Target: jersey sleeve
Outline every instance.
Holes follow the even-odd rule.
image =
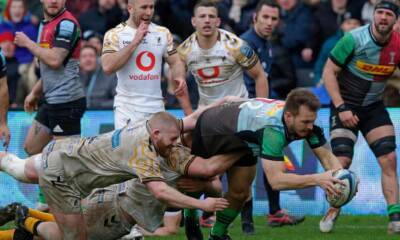
[[[312,149],[317,148],[324,145],[327,141],[324,135],[323,130],[321,127],[314,125],[312,135],[307,138],[306,139],[309,145]]]
[[[176,53],[177,53],[177,51],[174,45],[173,38],[171,33],[168,29],[166,32],[167,38],[167,45],[166,49],[164,53],[164,57],[167,57],[172,55]]]
[[[118,36],[114,30],[112,29],[108,31],[107,31],[105,35],[103,43],[103,47],[102,54],[111,53],[113,53],[119,51],[119,43]]]
[[[233,56],[238,64],[243,68],[247,70],[248,69],[250,69],[256,65],[259,60],[258,56],[257,55],[254,51],[245,41],[241,40],[239,42],[239,46],[236,50],[232,51],[233,55]]]
[[[265,128],[263,132],[262,138],[262,142],[261,157],[265,159],[277,161],[283,161],[284,159],[284,155],[283,150],[285,146],[286,142],[284,134],[281,132],[272,128]]]
[[[53,44],[54,47],[65,48],[63,49],[71,50],[73,49],[80,38],[80,30],[78,25],[72,21],[67,19],[60,21],[56,28]]]
[[[351,33],[347,33],[342,37],[332,50],[329,57],[334,63],[341,67],[343,67],[348,61],[348,60],[352,55],[355,49],[356,44],[354,38]]]
[[[0,78],[1,78],[5,77],[7,72],[6,61],[5,57],[2,51],[0,51]]]
[[[169,165],[172,170],[182,175],[187,175],[188,169],[191,163],[192,163],[196,156],[190,154],[191,150],[181,144],[179,144],[173,148],[171,152],[170,156],[167,160]]]

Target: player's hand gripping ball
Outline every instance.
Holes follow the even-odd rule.
[[[355,173],[349,170],[345,169],[341,169],[339,170],[338,170],[333,173],[333,177],[334,177],[343,181],[345,185],[342,185],[338,183],[335,184],[335,187],[340,190],[338,194],[327,194],[326,196],[327,200],[330,204],[333,207],[338,208],[348,203],[356,194],[358,190],[359,179],[358,178]]]

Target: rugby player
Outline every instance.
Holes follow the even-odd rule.
[[[190,203],[184,204],[174,201],[168,200],[162,203],[163,197],[159,198],[150,193],[146,186],[137,179],[133,179],[123,183],[104,188],[93,190],[91,194],[81,202],[88,236],[88,239],[117,239],[129,233],[132,226],[138,224],[147,231],[152,232],[156,231],[162,223],[165,209],[168,204],[178,207],[196,207]],[[19,240],[18,236],[23,234],[27,235],[26,231],[21,233],[21,228],[26,230],[31,233],[25,240],[32,239],[33,235],[38,236],[44,239],[60,239],[58,228],[52,215],[35,210],[13,203],[4,208],[0,209],[0,226],[15,218],[19,229],[12,231],[6,231],[0,232],[0,239],[6,240],[9,239]],[[173,154],[178,160],[179,164],[169,165],[165,162],[160,162],[160,168],[167,184],[175,188],[177,180],[187,168],[191,158],[190,149],[186,148],[181,145],[177,145],[173,150]],[[13,158],[13,162],[22,161],[26,162],[25,169],[33,173],[29,177],[29,182],[33,183],[37,183],[38,178],[37,171],[33,166],[41,164],[33,162],[40,161],[41,155],[23,160],[18,159],[15,155],[8,154],[7,158]],[[202,206],[203,210],[209,211],[217,209],[223,206],[213,199],[207,199]],[[214,192],[212,182],[208,181],[202,181],[200,186],[197,186],[197,190],[201,189],[210,192]],[[61,142],[54,148],[61,148],[67,146]],[[220,157],[231,158],[229,154],[222,156],[216,156],[212,158]]]
[[[268,84],[267,79],[257,55],[250,46],[234,34],[219,28],[220,24],[220,20],[216,4],[210,1],[200,1],[195,5],[192,20],[192,24],[196,31],[177,48],[179,54],[185,63],[188,71],[193,75],[197,83],[199,92],[199,106],[208,105],[226,96],[231,95],[239,97],[248,98],[248,93],[244,81],[244,70],[255,81],[256,97],[268,97]],[[196,211],[189,211],[185,210],[185,226],[188,239],[202,239],[197,216]],[[249,175],[249,178],[242,178],[246,181],[251,181],[253,177]],[[256,170],[252,170],[253,175]],[[250,171],[246,171],[251,175]]]
[[[165,59],[170,66],[173,80],[178,84],[175,93],[185,113],[188,114],[192,111],[187,92],[184,65],[178,55],[173,43],[173,38],[170,32],[167,28],[157,25],[151,22],[154,12],[155,0],[128,0],[127,9],[129,13],[129,19],[114,28],[109,30],[105,35],[101,60],[103,68],[106,74],[116,73],[118,80],[116,91],[117,93],[114,100],[115,128],[117,129],[121,128],[127,124],[128,120],[135,122],[141,119],[147,119],[153,114],[157,112],[164,111],[164,104],[161,89],[161,74],[163,59]]]
[[[211,231],[209,239],[230,239],[227,233],[229,225],[238,215],[244,201],[248,198],[250,186],[253,179],[257,157],[261,158],[265,173],[273,189],[278,190],[304,188],[318,185],[330,194],[338,193],[333,184],[342,182],[332,176],[332,171],[341,168],[341,164],[331,151],[323,134],[323,129],[315,123],[320,105],[318,98],[307,89],[296,89],[291,91],[285,102],[276,100],[259,98],[248,100],[243,100],[210,108],[201,114],[197,121],[193,134],[192,154],[206,158],[217,154],[237,151],[246,152],[237,162],[232,160],[232,164],[246,167],[236,168],[225,165],[228,176],[228,191],[225,196],[230,203],[229,207],[217,213],[217,220]],[[300,175],[285,172],[283,157],[283,150],[291,141],[305,139],[325,169],[330,171],[318,174]],[[188,175],[192,176],[204,167],[193,162],[188,171]],[[214,173],[224,171],[220,169]]]
[[[10,141],[10,134],[9,129],[7,125],[7,115],[9,104],[9,94],[8,89],[6,71],[7,73],[6,60],[4,56],[4,55],[1,51],[0,54],[0,138],[3,142],[3,146],[7,149]]]
[[[398,177],[396,169],[396,145],[394,127],[382,100],[382,94],[388,78],[392,75],[400,63],[400,34],[392,30],[398,17],[399,11],[398,3],[390,0],[384,0],[376,3],[372,23],[355,29],[344,35],[331,52],[323,72],[323,80],[326,88],[332,100],[330,122],[331,145],[334,153],[340,160],[344,168],[350,167],[354,152],[353,153],[359,130],[363,135],[377,159],[382,171],[381,178],[383,193],[387,203],[387,210],[389,218],[388,233],[395,233],[400,234],[400,213]],[[335,221],[339,215],[341,209],[329,208],[320,223],[320,231],[329,233],[333,228]]]

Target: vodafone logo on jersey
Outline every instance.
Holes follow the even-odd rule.
[[[139,70],[143,72],[147,72],[152,71],[155,67],[156,62],[156,58],[154,54],[152,52],[148,51],[141,51],[137,56],[135,62],[136,66]],[[160,74],[155,74],[149,73],[143,74],[145,73],[142,73],[138,74],[132,74],[128,77],[132,80],[160,80]]]
[[[146,72],[151,70],[154,68],[156,60],[155,56],[152,52],[146,51],[142,51],[144,52],[139,53],[136,59],[136,64],[139,69]]]
[[[205,69],[198,69],[197,74],[198,72],[198,75],[202,80],[203,83],[212,83],[216,81],[211,80],[217,78],[218,78],[220,74],[220,68],[217,66],[212,67],[210,71],[208,68],[206,72]]]

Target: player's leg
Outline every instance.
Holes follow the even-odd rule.
[[[340,120],[337,110],[331,106],[330,127],[331,145],[333,154],[338,158],[344,168],[349,168],[351,164],[354,152],[354,145],[357,140],[358,128],[351,129],[344,127]],[[335,223],[340,213],[340,209],[336,208],[330,207],[327,211],[324,216],[319,223],[319,227],[321,232],[327,233],[332,231]],[[357,116],[362,120],[361,116],[357,112]]]
[[[246,200],[250,195],[250,188],[255,176],[256,169],[255,164],[248,166],[235,166],[231,168],[228,172],[228,191],[224,197],[229,201],[229,208],[223,210],[216,213],[216,221],[211,231],[209,239],[226,239],[229,226],[239,214],[241,209],[243,205]]]
[[[51,141],[52,137],[52,133],[51,128],[49,124],[49,105],[45,103],[40,106],[31,126],[29,129],[27,136],[24,143],[24,148],[26,152],[30,155],[41,153],[43,148]]]
[[[29,233],[29,232],[23,229],[12,229],[8,230],[0,231],[0,240],[33,240],[34,238],[33,234]]]
[[[30,209],[28,207],[21,205],[17,205],[15,212],[15,223],[18,229],[23,229],[31,234],[45,240],[62,239],[61,234],[60,236],[61,231],[59,229],[57,225],[54,221],[54,216],[51,214],[43,213],[36,210]],[[50,220],[52,222],[46,222],[46,220]],[[38,219],[36,216],[42,217]]]
[[[247,198],[241,210],[241,215],[242,231],[243,233],[248,235],[252,235],[255,233],[253,217],[253,202],[251,186],[250,187],[249,191],[250,193],[248,200]]]
[[[399,192],[398,177],[396,169],[397,169],[397,160],[395,151],[396,145],[393,125],[387,125],[373,129],[366,134],[367,141],[378,160],[380,166],[382,170],[382,174],[381,178],[383,193],[387,203],[389,219],[390,223],[389,222],[388,232],[400,234],[400,215]]]
[[[263,171],[263,175],[264,187],[266,191],[268,199],[269,208],[268,221],[268,225],[272,227],[276,227],[286,225],[293,225],[298,224],[304,221],[305,217],[303,216],[295,216],[290,214],[286,211],[280,207],[280,191],[273,190],[264,172]]]
[[[38,183],[38,172],[37,170],[40,165],[41,154],[34,155],[26,159],[20,159],[15,155],[11,153],[5,152],[0,152],[0,171],[6,172],[17,180],[22,182],[29,183]]]
[[[389,221],[388,232],[400,234],[400,215],[399,192],[398,177],[396,169],[397,169],[396,148],[395,134],[393,124],[387,111],[382,102],[370,106],[365,112],[367,113],[367,118],[360,127],[360,129],[365,137],[372,151],[377,158],[382,170],[381,180],[382,184],[383,193],[387,203],[388,207],[387,209],[389,217]]]
[[[180,222],[182,217],[182,210],[180,209],[172,208],[168,208],[165,213],[164,215],[163,222],[163,226],[158,228],[155,232],[150,235],[154,236],[168,236],[178,234],[180,226]]]

